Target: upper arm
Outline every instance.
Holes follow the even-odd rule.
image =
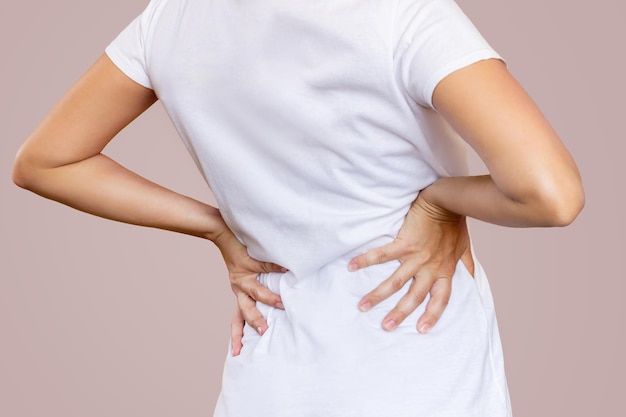
[[[511,198],[522,202],[538,198],[561,204],[581,204],[583,196],[579,172],[571,156],[550,124],[529,95],[509,72],[505,64],[496,58],[479,61],[453,72],[442,79],[434,89],[432,99],[434,107],[478,154],[485,164],[498,188]]]
[[[19,150],[14,171],[14,177],[27,174],[25,171],[41,168],[52,168],[80,161],[98,154],[117,133],[152,105],[157,99],[154,91],[139,84],[126,75],[103,53],[95,62],[62,97],[30,135]]]

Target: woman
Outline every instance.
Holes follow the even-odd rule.
[[[502,57],[489,45],[453,0],[339,1],[327,2],[200,0],[151,0],[144,11],[107,46],[105,52],[67,93],[20,148],[12,174],[17,185],[89,213],[119,221],[184,233],[212,240],[222,252],[239,306],[235,314],[215,417],[279,416],[498,417],[512,415],[492,297],[484,270],[472,252],[465,216],[510,227],[564,226],[572,222],[585,204],[577,166],[546,119],[508,70]],[[218,209],[166,189],[127,170],[101,153],[108,141],[157,100],[161,101],[220,205]],[[489,175],[468,176],[464,142],[473,147],[489,169]]]

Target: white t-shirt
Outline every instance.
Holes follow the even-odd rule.
[[[257,303],[270,327],[262,337],[246,324],[241,355],[233,357],[227,349],[221,392],[214,417],[510,417],[511,413],[500,340],[490,287],[478,259],[474,279],[460,260],[453,279],[452,296],[441,319],[428,335],[419,334],[414,327],[429,298],[392,333],[381,328],[382,319],[408,289],[410,284],[366,313],[359,311],[356,303],[398,267],[398,260],[349,273],[346,265],[353,256],[393,240],[418,192],[441,176],[468,175],[465,143],[432,106],[432,92],[439,81],[452,72],[482,59],[501,58],[453,0],[153,0],[106,48],[107,55],[129,78],[155,91],[216,198],[224,219],[254,258],[284,265],[291,272],[260,274],[259,281],[281,294],[285,311]]]

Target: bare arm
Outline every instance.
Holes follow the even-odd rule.
[[[123,222],[175,231],[205,238],[215,238],[225,227],[216,208],[162,187],[132,172],[101,153],[109,141],[122,129],[152,105],[157,99],[153,91],[136,83],[123,74],[104,53],[62,98],[27,139],[18,152],[13,169],[13,180],[18,185],[43,196],[95,215]]]
[[[572,158],[543,114],[501,61],[487,58],[453,72],[440,81],[433,93],[433,105],[455,129],[476,151],[488,167],[490,175],[454,177],[443,177],[421,191],[408,214],[400,233],[392,243],[372,250],[349,261],[352,270],[396,259],[403,261],[394,274],[361,299],[359,306],[366,311],[399,290],[411,278],[416,277],[409,290],[383,320],[385,329],[392,330],[422,303],[429,292],[431,296],[424,313],[418,320],[417,327],[420,332],[427,332],[440,318],[450,298],[452,274],[460,257],[473,277],[474,271],[464,215],[488,222],[511,227],[564,226],[572,222],[584,206],[584,195],[580,175]]]
[[[424,200],[453,212],[496,224],[514,227],[553,226],[565,226],[573,221],[584,206],[584,193],[579,172],[571,156],[552,127],[530,97],[510,73],[502,62],[496,59],[487,59],[473,64],[452,73],[443,79],[433,91],[433,105],[451,125],[474,149],[488,168],[490,175],[441,178],[424,191]]]
[[[217,208],[180,194],[152,182],[127,169],[101,153],[104,148],[118,132],[152,105],[157,99],[154,91],[138,84],[119,70],[105,53],[94,64],[61,99],[27,139],[18,152],[13,169],[13,180],[19,186],[82,211],[113,220],[188,234],[213,241],[221,251],[228,269],[230,281],[243,317],[260,333],[265,331],[267,323],[255,306],[255,299],[281,307],[279,295],[272,292],[256,280],[258,272],[283,271],[280,266],[250,258],[245,247],[237,240],[223,220]]]

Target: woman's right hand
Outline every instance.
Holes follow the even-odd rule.
[[[278,308],[284,309],[280,295],[273,292],[268,288],[260,283],[257,279],[258,273],[277,272],[288,272],[285,268],[270,262],[263,262],[250,257],[245,246],[235,237],[231,230],[224,225],[224,229],[213,241],[220,250],[228,270],[231,287],[236,297],[237,306],[231,322],[231,329],[233,356],[238,355],[242,347],[243,326],[245,321],[261,335],[265,332],[268,326],[266,321],[256,306],[256,301]]]

